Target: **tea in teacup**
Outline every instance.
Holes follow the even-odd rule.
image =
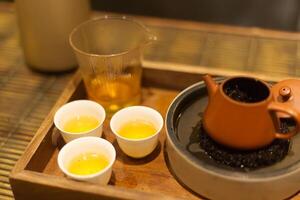
[[[55,126],[60,132],[63,138],[66,143],[70,142],[70,141],[80,137],[93,136],[102,137],[102,129],[106,114],[104,108],[99,104],[95,102],[88,100],[77,100],[68,103],[59,108],[54,117],[54,122]]]
[[[96,128],[99,124],[100,123],[98,119],[96,117],[85,115],[80,115],[71,118],[67,120],[66,121],[63,127],[64,131],[71,133],[76,134],[84,132],[89,131]]]
[[[97,137],[92,136],[92,137],[87,136],[75,139],[64,145],[62,149],[59,151],[57,159],[58,165],[60,169],[66,176],[75,180],[81,181],[85,181],[102,185],[106,185],[109,181],[112,173],[112,166],[115,161],[116,157],[116,152],[114,146],[108,141],[104,139]]]
[[[122,136],[126,138],[133,139],[139,139],[146,138],[153,135],[157,132],[157,128],[155,127],[153,123],[143,120],[132,120],[122,125],[118,131],[117,132]]]
[[[69,165],[68,167],[68,171],[71,173],[78,175],[88,175],[97,173],[104,169],[109,165],[109,161],[107,157],[101,154],[97,153],[88,152],[76,156],[71,160]]]

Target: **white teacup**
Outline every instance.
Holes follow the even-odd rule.
[[[114,114],[110,122],[110,126],[112,131],[115,135],[119,146],[124,153],[131,157],[137,158],[141,158],[146,156],[150,154],[155,148],[157,146],[159,134],[163,126],[163,119],[160,113],[153,109],[149,107],[143,106],[131,106],[133,107],[128,107],[121,110]],[[146,138],[138,139],[132,139],[121,136],[118,132],[121,126],[131,121],[135,121],[136,120],[140,120],[149,122],[153,124],[157,130],[156,133]]]
[[[114,162],[116,158],[116,153],[115,149],[111,143],[104,139],[97,137],[81,137],[83,138],[78,138],[66,144],[60,151],[58,155],[58,160],[57,158],[59,168],[61,169],[66,176],[76,180],[90,182],[105,185],[109,182],[112,172],[112,167]],[[94,174],[86,175],[77,175],[69,172],[67,168],[73,158],[81,154],[86,153],[92,153],[91,152],[101,154],[108,158],[109,163],[107,167],[100,171]]]
[[[67,143],[73,140],[74,139],[87,136],[96,136],[101,137],[102,135],[102,129],[106,114],[104,108],[99,104],[93,101],[87,100],[77,100],[68,103],[59,108],[55,114],[54,119],[54,123],[56,127],[60,132],[65,142]],[[82,115],[95,117],[98,120],[99,124],[97,127],[88,131],[78,133],[74,133],[68,132],[63,129],[64,124],[73,117],[80,116]]]

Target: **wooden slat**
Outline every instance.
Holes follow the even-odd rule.
[[[5,163],[3,164],[14,166],[15,162],[15,161],[8,159],[4,158],[0,158],[0,163]]]
[[[9,184],[7,183],[0,182],[0,189],[3,188],[1,189],[11,190],[11,188]]]
[[[4,146],[4,147],[12,149],[18,150],[22,152],[24,151],[27,145],[26,143],[25,145],[15,144],[18,142],[14,141],[8,140]]]
[[[14,199],[13,196],[13,194],[11,190],[7,189],[0,189],[0,195],[1,199],[5,200],[9,200]]]
[[[12,170],[13,166],[1,163],[0,164],[0,169],[10,171]]]
[[[0,176],[0,182],[7,183],[9,183],[9,178],[4,176]]]
[[[1,169],[0,170],[0,176],[4,176],[8,177],[10,171],[5,170]]]
[[[9,159],[13,161],[17,161],[18,160],[20,156],[18,155],[12,154],[0,153],[0,158]],[[9,175],[9,172],[8,173]]]

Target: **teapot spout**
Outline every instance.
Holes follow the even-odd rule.
[[[212,75],[207,74],[203,76],[202,77],[202,78],[206,85],[208,93],[209,98],[212,98],[216,92],[218,88],[218,84],[215,82],[211,76]]]

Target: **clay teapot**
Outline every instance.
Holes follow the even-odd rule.
[[[204,75],[203,79],[207,87],[209,99],[203,118],[203,126],[207,133],[217,142],[229,147],[239,149],[256,149],[270,144],[275,138],[284,139],[289,139],[299,131],[300,123],[300,111],[295,108],[291,103],[275,100],[277,99],[290,98],[294,91],[286,92],[289,94],[284,97],[286,90],[291,90],[291,87],[281,86],[279,82],[273,91],[268,84],[263,81],[254,78],[246,77],[232,77],[225,80],[219,85],[214,81],[210,75]],[[295,128],[288,133],[283,134],[279,132],[280,122],[277,114],[293,118],[296,124]],[[284,91],[280,91],[275,90],[277,87]],[[297,87],[299,87],[299,81]]]

